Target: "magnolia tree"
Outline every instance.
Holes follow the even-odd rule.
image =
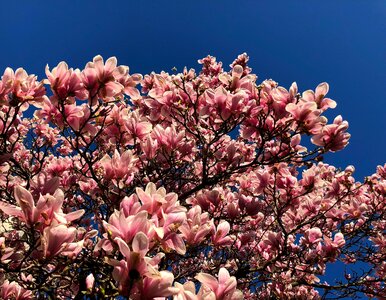
[[[5,299],[162,299],[187,300],[288,299],[352,298],[363,296],[385,299],[386,255],[386,167],[380,167],[362,183],[354,181],[352,165],[343,170],[321,162],[324,154],[343,149],[349,141],[348,123],[338,116],[330,123],[323,113],[337,104],[326,96],[329,86],[325,83],[300,94],[295,83],[287,90],[271,79],[258,83],[248,64],[248,55],[242,54],[225,70],[211,55],[199,61],[202,67],[199,73],[185,68],[182,73],[129,74],[127,66],[118,66],[114,57],[105,61],[98,55],[81,70],[69,68],[64,61],[53,68],[46,67],[46,79],[40,81],[22,69],[6,69],[0,83],[0,298]],[[326,276],[331,268],[335,276]]]

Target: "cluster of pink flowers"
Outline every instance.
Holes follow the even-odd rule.
[[[377,172],[361,183],[353,179],[354,166],[342,170],[321,162],[325,153],[341,150],[349,143],[348,123],[338,116],[330,124],[325,115],[326,110],[335,108],[336,102],[326,97],[329,87],[326,82],[300,94],[295,83],[287,90],[271,79],[257,84],[257,77],[248,65],[249,58],[245,53],[238,56],[227,71],[212,55],[199,60],[203,70],[184,69],[181,73],[129,74],[129,67],[118,65],[114,56],[105,62],[98,55],[81,70],[71,68],[63,61],[53,68],[46,67],[46,79],[39,81],[22,69],[14,71],[7,67],[0,81],[0,297],[4,299],[113,299],[120,296],[129,299],[219,300],[260,299],[317,299],[334,295],[340,297],[361,293],[381,299],[385,298],[386,260],[386,167],[378,167]],[[348,265],[338,281],[322,281],[331,263],[342,262]],[[362,273],[355,272],[356,262],[361,263]]]

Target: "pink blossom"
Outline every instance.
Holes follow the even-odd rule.
[[[245,53],[240,54],[230,65],[231,68],[234,68],[234,66],[239,65],[243,68],[243,73],[242,75],[244,76],[250,73],[253,70],[248,66],[249,56],[248,57],[247,53],[243,52]]]
[[[215,57],[208,55],[208,56],[202,59],[198,60],[198,63],[203,65],[202,68],[202,74],[206,75],[215,76],[222,72],[222,64],[221,62],[217,62]]]
[[[144,120],[141,120],[139,116],[137,114],[133,113],[124,118],[123,121],[124,119],[124,125],[126,129],[131,136],[129,143],[133,143],[133,139],[139,139],[140,141],[144,140],[145,137],[149,135],[149,134],[152,130],[152,124]]]
[[[72,227],[68,227],[63,224],[46,227],[43,232],[42,241],[42,245],[43,255],[45,258],[49,258],[58,255],[62,252],[66,250],[66,248],[70,247],[76,236],[76,228]]]
[[[134,173],[136,169],[135,165],[138,159],[134,156],[132,150],[127,150],[121,154],[116,150],[112,158],[107,154],[102,158],[100,162],[104,170],[106,179],[109,180],[114,179],[121,180],[126,179],[124,180],[130,179],[130,177]]]
[[[322,125],[326,123],[326,118],[320,115],[321,111],[317,109],[317,104],[314,102],[299,102],[298,104],[290,103],[286,105],[286,109],[294,118],[299,124],[303,128],[307,131],[313,133],[319,132],[322,126]]]
[[[324,111],[329,108],[334,108],[336,107],[336,103],[335,101],[325,97],[329,90],[329,85],[325,82],[318,85],[315,91],[315,94],[312,90],[308,90],[304,92],[303,91],[302,98],[305,100],[309,102],[314,102],[316,103],[318,108]]]
[[[227,245],[231,244],[233,239],[232,236],[228,236],[230,229],[230,224],[226,221],[220,221],[220,223],[217,227],[214,234],[213,235],[212,240],[214,245]]]
[[[214,292],[217,300],[232,300],[243,299],[243,295],[240,291],[236,289],[237,285],[236,277],[230,275],[228,271],[224,268],[220,268],[218,275],[218,279],[209,274],[203,273],[199,273],[195,278],[203,284],[207,288]]]
[[[4,104],[12,106],[16,106],[22,103],[30,102],[31,103],[39,106],[38,103],[42,101],[45,97],[46,92],[44,87],[43,82],[38,82],[36,75],[28,75],[25,69],[19,68],[14,72],[11,68],[7,68],[2,76],[2,80],[0,86],[0,99],[5,99],[0,101],[0,105],[3,101]]]
[[[15,189],[15,196],[18,206],[11,205],[4,202],[0,202],[0,210],[9,215],[18,217],[30,226],[39,222],[43,224],[51,224],[52,221],[65,224],[79,218],[84,214],[84,210],[73,211],[65,215],[62,210],[62,206],[64,199],[63,192],[59,189],[55,191],[54,195],[47,194],[43,196],[41,194],[36,205],[32,195],[29,191],[18,185]]]
[[[75,97],[81,100],[88,99],[88,92],[84,87],[82,82],[80,70],[78,69],[74,70],[68,68],[68,65],[64,62],[60,62],[56,68],[55,66],[51,72],[47,64],[45,72],[46,70],[47,79],[45,83],[51,84],[51,88],[55,94],[55,102],[59,100],[65,100],[70,103],[75,103]]]
[[[166,192],[165,188],[162,187],[158,189],[157,190],[155,184],[151,182],[151,183],[147,184],[145,191],[139,188],[136,189],[136,193],[138,197],[142,204],[142,209],[146,210],[149,214],[154,214],[158,213],[163,204],[168,203],[166,199],[165,200]]]
[[[305,233],[305,236],[308,242],[312,244],[318,243],[318,242],[322,240],[322,233],[320,229],[321,228],[310,228],[312,229],[308,229]]]
[[[181,143],[185,133],[184,131],[177,132],[175,128],[176,127],[167,127],[166,129],[161,126],[162,125],[157,125],[157,126],[153,128],[152,135],[158,142],[158,144],[164,146],[167,151],[171,151],[170,149],[178,148],[179,144]]]
[[[90,95],[91,100],[91,104],[95,104],[97,95],[105,101],[109,101],[114,100],[114,97],[120,96],[124,87],[118,82],[116,80],[114,76],[114,72],[117,67],[117,60],[114,56],[108,59],[105,64],[102,57],[99,55],[94,57],[93,62],[89,62],[86,66],[82,73],[82,80],[85,87],[88,91]]]
[[[184,238],[188,243],[192,244],[196,244],[201,243],[205,236],[209,234],[212,229],[212,224],[207,213],[202,213],[200,206],[196,205],[188,211],[187,216],[187,220],[179,228]]]
[[[42,109],[35,112],[35,115],[40,118],[45,118],[49,122],[53,122],[62,129],[68,125],[74,130],[78,131],[80,127],[81,118],[84,116],[84,112],[83,112],[81,107],[79,107],[74,104],[64,105],[64,111],[60,112],[58,108],[52,103],[53,99],[51,97],[51,101],[47,99],[43,100],[41,105]],[[63,117],[65,117],[65,123]]]
[[[165,299],[160,297],[167,297],[175,295],[179,292],[178,288],[172,286],[174,279],[174,275],[167,271],[156,272],[150,276],[144,278],[143,282],[143,286],[140,287],[140,292],[141,296],[137,298],[142,300]]]
[[[337,151],[343,149],[348,143],[349,137],[350,139],[350,134],[346,132],[348,125],[348,121],[343,121],[341,116],[337,116],[334,120],[333,124],[325,125],[320,132],[312,137],[312,141],[315,145],[322,146],[331,151]]]
[[[333,240],[327,237],[324,237],[324,244],[326,244],[322,246],[322,253],[323,257],[328,258],[330,262],[331,261],[335,261],[336,256],[337,256],[340,251],[340,247],[341,248],[346,244],[343,234],[339,232],[340,233],[336,233]]]
[[[182,284],[175,282],[175,287],[179,289],[179,292],[173,296],[173,300],[199,300],[198,296],[196,294],[196,289],[194,283],[191,281],[187,281],[186,283]]]
[[[6,279],[1,286],[0,289],[1,289],[1,293],[0,294],[2,299],[7,299],[24,300],[33,299],[33,295],[31,291],[27,290],[20,286],[17,282],[13,281],[14,282],[10,282]]]
[[[91,272],[86,278],[86,287],[90,292],[94,287],[95,279],[93,274]]]
[[[148,270],[148,266],[145,260],[145,256],[149,249],[149,240],[143,232],[138,232],[135,236],[132,241],[132,251],[129,247],[125,241],[119,238],[115,238],[115,241],[118,245],[120,251],[126,259],[119,261],[114,260],[110,260],[109,263],[114,267],[113,276],[115,280],[119,282],[120,289],[124,290],[131,284],[138,282],[145,274]]]
[[[140,74],[135,74],[129,75],[129,68],[126,66],[120,66],[114,70],[114,76],[117,81],[118,82],[123,86],[123,90],[125,94],[129,95],[133,100],[137,100],[141,97],[139,92],[136,86],[140,83],[142,79],[142,75]]]
[[[132,241],[132,240],[138,232],[142,232],[147,235],[151,236],[151,234],[154,234],[154,229],[152,229],[152,225],[148,219],[148,214],[146,211],[142,211],[134,215],[131,215],[126,217],[122,211],[116,211],[111,216],[108,223],[104,221],[103,225],[106,230],[113,238],[117,237],[121,238],[128,243]]]

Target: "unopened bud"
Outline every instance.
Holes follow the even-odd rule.
[[[87,290],[91,291],[93,289],[95,280],[94,276],[91,272],[86,278],[86,286]]]

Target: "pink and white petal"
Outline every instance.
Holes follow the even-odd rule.
[[[230,229],[230,224],[226,221],[224,221],[220,223],[217,228],[218,231],[221,231],[221,236],[224,236],[229,233]]]
[[[316,97],[322,97],[322,98],[327,94],[329,90],[329,86],[328,83],[324,82],[320,84],[319,84],[316,89],[315,91]]]
[[[135,236],[132,242],[132,247],[134,252],[140,253],[143,258],[149,250],[149,241],[146,235],[142,232],[138,232]]]
[[[105,69],[106,73],[112,73],[115,68],[116,68],[117,64],[117,58],[115,57],[111,57],[108,59],[107,60],[105,64]]]
[[[33,214],[35,207],[34,201],[32,196],[30,192],[24,188],[20,186],[16,186],[14,190],[14,194],[17,202],[24,214],[27,221],[34,222],[33,218]]]
[[[103,221],[103,225],[106,231],[114,237],[118,237],[122,235],[121,231],[116,228],[115,226],[110,224],[105,221]]]
[[[78,219],[82,216],[83,216],[85,212],[86,211],[82,209],[80,210],[74,211],[69,213],[65,215],[65,219],[69,222],[73,221],[74,220]]]
[[[219,284],[224,284],[231,278],[229,273],[227,269],[223,268],[220,268],[218,276],[218,280]]]
[[[23,212],[20,207],[15,206],[4,202],[0,202],[0,210],[4,212],[6,214],[10,216],[13,216],[21,218],[24,222],[25,220]]]
[[[136,100],[141,98],[141,97],[140,93],[138,89],[134,87],[132,87],[128,86],[124,88],[124,92],[133,99]]]
[[[100,78],[101,80],[104,73],[104,63],[103,59],[101,55],[98,55],[93,58],[94,68],[96,69],[99,80]]]
[[[118,237],[113,240],[118,244],[118,246],[120,251],[126,258],[130,258],[130,256],[131,252],[129,246],[126,244],[127,243],[120,238]]]
[[[194,277],[204,285],[208,287],[213,291],[215,292],[216,291],[218,287],[218,283],[217,279],[213,276],[209,274],[205,273],[200,273],[198,274]]]

